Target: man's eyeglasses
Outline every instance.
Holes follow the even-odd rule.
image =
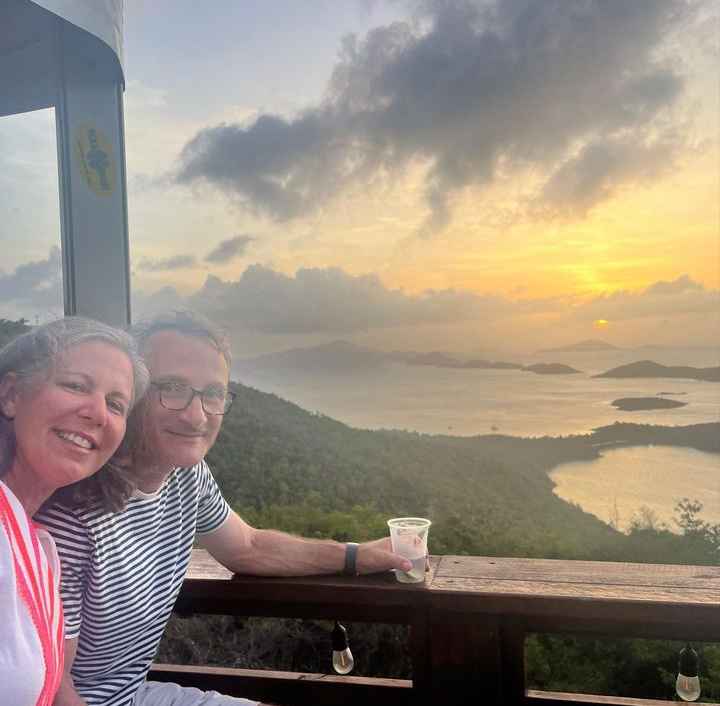
[[[176,411],[182,411],[188,408],[196,396],[200,397],[203,410],[207,415],[225,415],[229,410],[235,397],[235,393],[229,391],[222,387],[210,387],[203,390],[196,390],[187,384],[178,382],[151,382],[151,385],[157,389],[159,394],[159,400],[162,406],[169,410]]]

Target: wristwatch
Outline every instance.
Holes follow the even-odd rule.
[[[352,542],[348,542],[346,545],[345,561],[342,574],[350,576],[357,576],[358,574],[356,562],[357,560],[358,543]]]

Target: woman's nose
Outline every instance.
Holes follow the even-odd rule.
[[[107,423],[108,411],[107,402],[103,394],[90,394],[87,399],[81,410],[81,415],[97,424],[99,426],[103,426]]]

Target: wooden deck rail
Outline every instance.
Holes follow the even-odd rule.
[[[330,576],[295,579],[268,579],[233,576],[202,551],[196,550],[176,609],[183,613],[209,613],[248,616],[321,618],[410,625],[413,681],[165,665],[157,665],[151,676],[247,697],[287,704],[365,704],[402,706],[412,704],[495,704],[533,706],[580,704],[652,705],[668,702],[531,691],[525,688],[524,639],[528,633],[569,633],[602,636],[656,638],[701,641],[720,641],[720,567],[664,565],[455,556],[434,557],[424,585],[398,584],[391,574],[352,578]]]

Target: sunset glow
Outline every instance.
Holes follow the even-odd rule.
[[[126,5],[126,121],[131,255],[135,312],[190,304],[221,318],[252,350],[279,349],[294,342],[344,335],[359,341],[432,341],[441,322],[448,345],[470,351],[488,344],[482,335],[467,332],[492,330],[498,345],[531,346],[540,334],[559,344],[600,332],[616,345],[687,343],[716,346],[720,337],[720,181],[718,47],[708,29],[718,17],[712,2],[618,4],[612,13],[599,13],[600,3],[585,3],[573,30],[551,3],[538,3],[530,15],[513,14],[522,3],[489,3],[494,25],[472,3],[370,4],[348,2],[308,8],[293,21],[274,9],[221,1],[210,16],[199,5],[183,4],[186,26],[195,28],[189,53],[187,29],[170,29],[155,4],[129,0]],[[51,250],[58,245],[53,119],[36,115],[0,120],[7,200],[15,206],[2,217],[12,255],[5,264],[3,291],[31,287],[7,305],[19,314],[44,316],[58,279],[29,282],[22,267],[34,262],[38,273],[58,267]],[[289,324],[295,297],[307,297],[341,324]],[[514,54],[533,21],[547,29],[547,43],[529,47],[527,62]],[[259,324],[239,298],[263,297],[268,321]],[[600,62],[579,51],[574,31],[591,33]],[[264,62],[270,29],[293,39]],[[31,189],[18,164],[29,165],[37,176]],[[489,61],[490,34],[501,59]],[[547,69],[535,75],[536,57],[542,56]]]

